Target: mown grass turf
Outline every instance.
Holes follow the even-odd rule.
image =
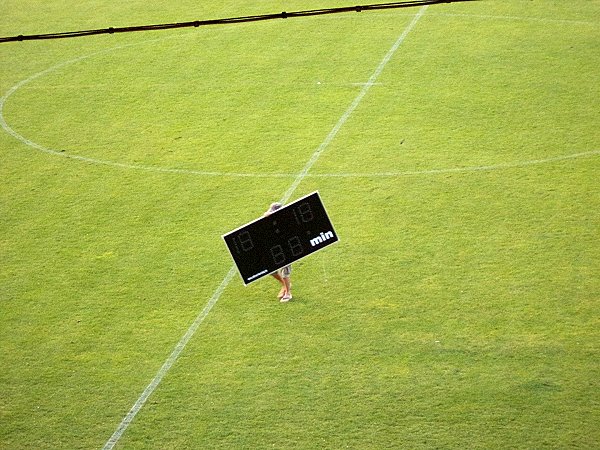
[[[342,241],[293,267],[294,301],[284,306],[276,301],[277,286],[268,278],[246,288],[235,277],[177,361],[119,441],[117,448],[592,448],[599,446],[598,326],[599,256],[598,55],[600,4],[596,1],[557,2],[487,1],[429,7],[292,197],[319,190]],[[0,94],[43,70],[55,68],[23,85],[4,102],[3,117],[14,131],[59,155],[40,152],[4,132],[0,133],[0,259],[0,448],[101,448],[220,284],[232,264],[220,235],[262,214],[269,202],[279,199],[346,110],[417,10],[401,10],[167,32],[0,45]],[[211,18],[321,7],[321,2],[255,2],[122,4],[26,1],[5,3],[0,35]],[[195,171],[262,174],[283,173],[290,176],[266,178],[198,175]],[[331,175],[394,172],[396,176],[339,177]],[[522,165],[580,153],[583,157]],[[429,172],[433,169],[462,169],[457,172]]]

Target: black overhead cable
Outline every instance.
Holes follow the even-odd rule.
[[[161,30],[224,24],[228,24],[300,17],[313,16],[338,13],[353,12],[423,6],[445,3],[472,1],[477,0],[409,0],[407,1],[353,6],[279,13],[230,18],[206,20],[198,20],[189,22],[123,27],[112,27],[100,29],[30,35],[20,35],[9,37],[0,37],[0,43],[17,41],[54,39],[118,33],[157,30]]]

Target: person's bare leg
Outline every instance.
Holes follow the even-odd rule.
[[[273,277],[279,281],[282,286],[280,291],[277,298],[281,299],[285,294],[288,290],[285,279],[280,276],[279,273],[276,272],[272,274]],[[288,281],[289,283],[289,278]]]
[[[291,281],[289,277],[285,277],[287,278],[283,278],[284,290],[283,296],[280,298],[281,302],[286,302],[292,299],[291,288]]]

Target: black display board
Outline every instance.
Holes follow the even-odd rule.
[[[319,193],[316,191],[295,201],[268,215],[255,220],[222,236],[233,258],[244,283],[246,285],[338,241],[337,235],[322,203]]]

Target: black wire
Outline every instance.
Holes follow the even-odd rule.
[[[7,42],[69,38],[105,34],[172,29],[213,25],[242,23],[278,19],[282,19],[339,13],[401,8],[431,5],[443,3],[450,3],[472,1],[478,0],[408,0],[408,1],[362,5],[323,9],[310,10],[290,12],[229,18],[208,20],[198,20],[189,22],[123,27],[112,27],[101,29],[30,35],[20,35],[8,37],[0,37],[0,43]]]

